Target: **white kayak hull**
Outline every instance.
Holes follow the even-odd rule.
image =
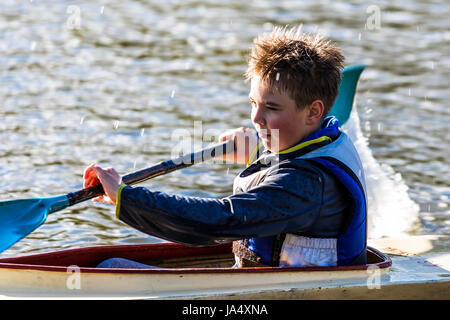
[[[109,246],[72,249],[27,256],[0,259],[0,297],[7,299],[75,299],[79,298],[86,299],[232,299],[450,299],[450,270],[445,266],[434,263],[416,254],[407,254],[391,253],[388,257],[375,249],[371,250],[372,262],[364,266],[289,268],[277,268],[265,267],[234,269],[219,265],[233,261],[230,246],[192,248],[173,244],[165,243],[146,245]],[[95,269],[88,261],[97,261],[113,255],[136,259],[143,254],[151,255],[148,260],[159,261],[161,266],[166,265],[164,269]],[[204,258],[207,267],[195,266]],[[178,267],[191,264],[189,267]]]

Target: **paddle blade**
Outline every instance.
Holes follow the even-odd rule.
[[[339,93],[337,98],[329,114],[334,116],[338,119],[341,126],[346,123],[350,116],[353,105],[354,98],[356,91],[357,85],[360,75],[364,69],[364,65],[354,65],[346,67],[343,71],[343,75],[342,80],[339,86]]]
[[[68,198],[65,196],[57,196],[59,197],[12,200],[8,201],[0,202],[0,252],[5,250],[32,232],[42,224],[46,219],[48,214],[63,209],[69,205]]]

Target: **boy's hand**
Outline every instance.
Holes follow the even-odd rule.
[[[122,183],[121,176],[112,168],[103,169],[99,166],[93,164],[85,169],[84,174],[84,179],[83,184],[84,188],[85,188],[101,183],[106,194],[93,199],[93,202],[102,202],[111,204],[116,205],[116,195],[119,187]]]
[[[219,142],[224,142],[228,140],[234,139],[235,145],[235,149],[233,153],[225,155],[221,158],[228,160],[238,163],[246,163],[248,160],[251,153],[256,148],[258,141],[256,131],[248,128],[241,127],[241,128],[230,130],[225,132],[219,136]]]

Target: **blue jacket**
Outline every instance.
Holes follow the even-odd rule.
[[[358,199],[354,199],[352,191],[346,184],[347,175],[339,176],[330,164],[335,164],[325,157],[315,157],[308,159],[307,155],[339,139],[343,133],[339,130],[337,121],[326,119],[321,129],[299,143],[301,145],[308,141],[319,141],[291,151],[279,154],[279,162],[269,170],[266,159],[274,156],[266,151],[247,168],[239,176],[251,175],[268,168],[265,178],[255,186],[244,192],[235,191],[233,195],[220,199],[191,197],[172,195],[139,187],[122,186],[118,193],[116,215],[120,220],[145,233],[170,241],[192,245],[211,245],[246,238],[258,239],[285,233],[303,234],[312,237],[337,237],[352,233],[354,229],[349,229],[355,217],[361,218],[362,211],[365,228],[365,198],[363,193],[358,195]],[[345,243],[359,243],[354,249],[346,250],[346,263],[351,263],[357,254],[355,252],[365,247],[365,234],[358,234],[356,241],[351,235]]]

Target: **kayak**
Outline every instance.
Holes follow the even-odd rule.
[[[417,249],[435,241],[448,245],[448,238],[430,236],[410,238],[401,240],[385,239],[369,243],[367,255],[367,264],[358,266],[303,267],[256,267],[232,268],[234,258],[230,243],[215,246],[193,247],[172,243],[96,246],[62,250],[0,259],[0,298],[9,299],[37,298],[62,299],[92,298],[97,299],[317,299],[450,299],[450,271],[449,254],[440,252],[432,257],[418,255]],[[111,257],[120,257],[157,267],[145,269],[103,269],[94,267],[100,262]],[[372,244],[378,245],[382,250],[375,249]]]

